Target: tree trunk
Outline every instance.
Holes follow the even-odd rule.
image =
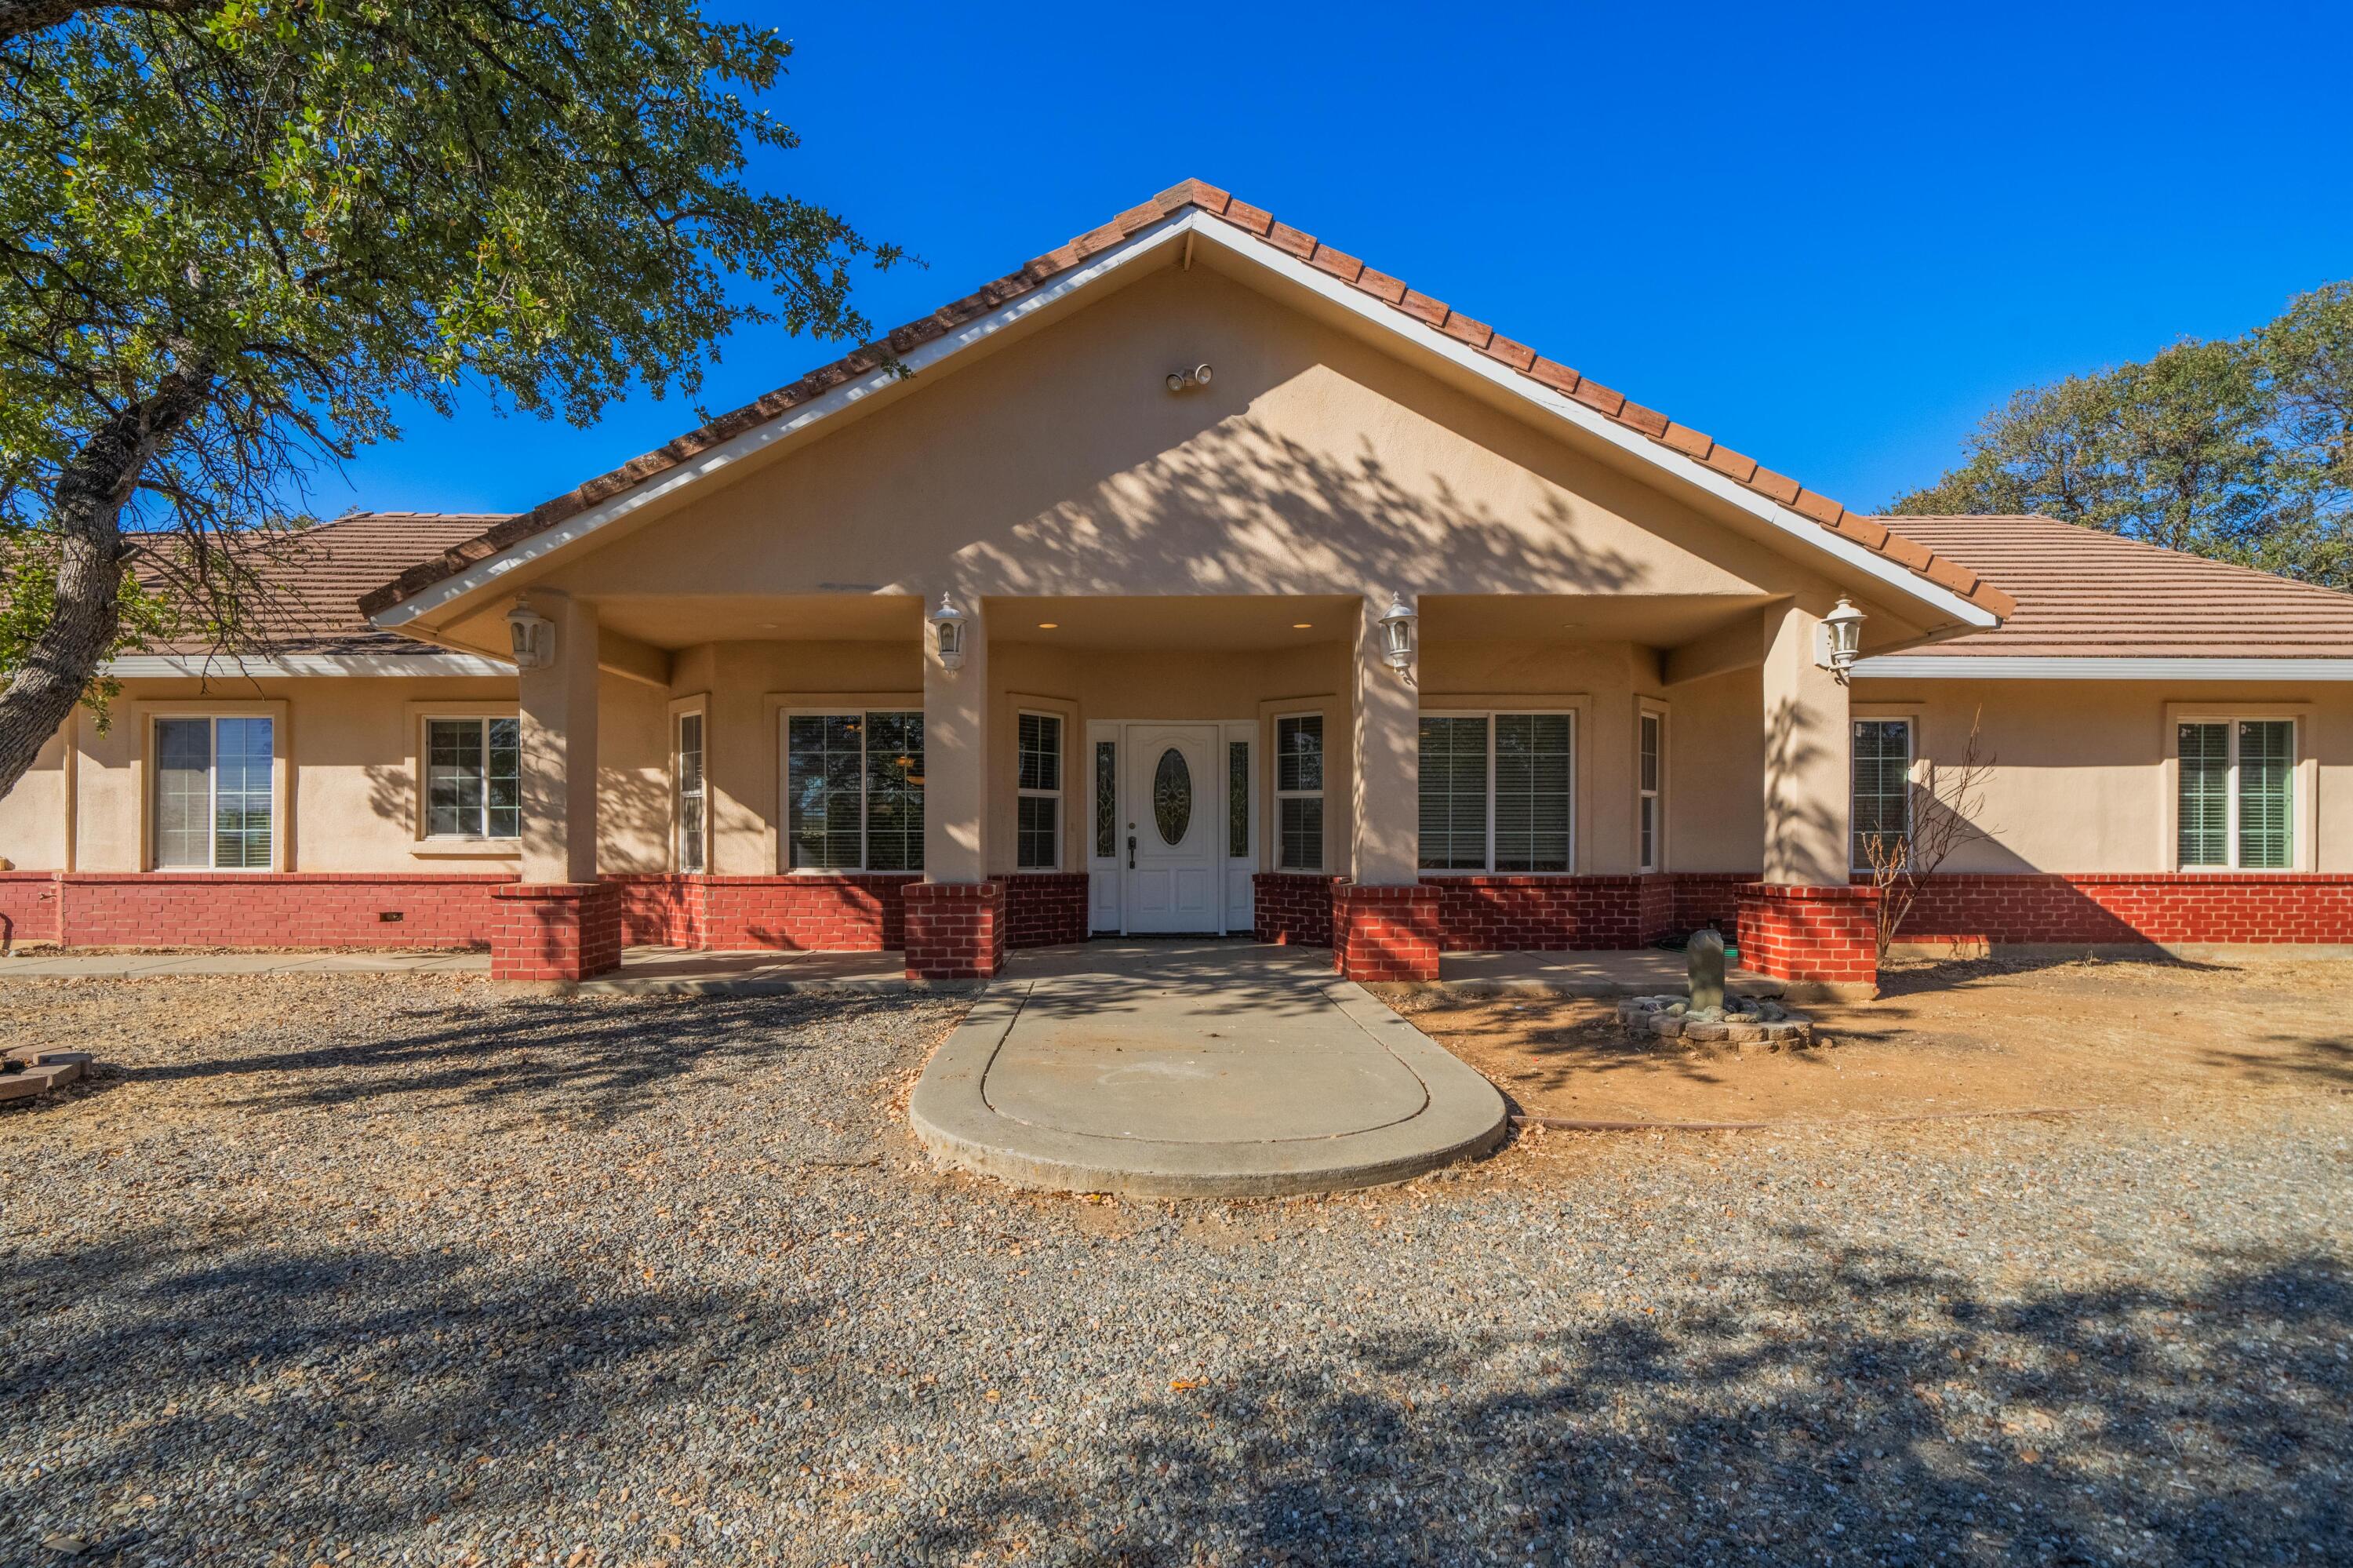
[[[0,798],[11,791],[49,738],[69,718],[114,645],[120,624],[119,591],[125,547],[120,532],[121,514],[141,474],[156,451],[201,406],[210,388],[209,374],[199,368],[171,373],[153,395],[103,423],[62,470],[50,519],[58,541],[54,601],[47,623],[0,692]]]

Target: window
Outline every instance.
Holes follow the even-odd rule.
[[[1565,873],[1571,870],[1574,769],[1573,717],[1566,713],[1426,715],[1419,721],[1419,865],[1424,870],[1514,873]]]
[[[1247,858],[1250,853],[1250,743],[1245,740],[1229,740],[1229,858]]]
[[[1116,742],[1104,740],[1094,743],[1094,853],[1095,857],[1108,859],[1116,857],[1117,787],[1116,775]]]
[[[788,863],[794,870],[860,871],[921,871],[923,862],[923,717],[920,712],[875,712],[789,715],[786,724]]]
[[[514,718],[427,718],[426,739],[427,835],[431,838],[514,839],[520,836],[520,722]]]
[[[1017,869],[1052,870],[1059,868],[1062,722],[1059,715],[1025,712],[1018,715],[1018,772]]]
[[[676,826],[675,864],[681,873],[702,873],[707,869],[707,801],[704,760],[704,714],[686,711],[677,715],[674,770],[674,820]]]
[[[268,869],[271,863],[273,821],[273,721],[268,717],[158,717],[153,731],[155,767],[154,828],[155,863],[162,869]]]
[[[2293,783],[2295,757],[2295,726],[2294,719],[2184,721],[2178,726],[2179,780],[2178,812],[2179,864],[2185,869],[2292,869],[2295,863],[2295,807]]]
[[[1905,718],[1853,720],[1851,767],[1851,865],[1857,870],[1870,870],[1874,840],[1889,848],[1908,842],[1911,826],[1913,741],[1912,721]]]
[[[1279,717],[1275,720],[1278,868],[1292,871],[1320,871],[1324,864],[1324,718],[1319,713]]]
[[[1645,874],[1660,870],[1661,810],[1663,750],[1663,715],[1644,711],[1639,717],[1638,796],[1638,868]]]

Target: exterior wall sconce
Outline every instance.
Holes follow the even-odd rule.
[[[936,650],[942,668],[951,671],[961,669],[965,662],[966,618],[949,595],[944,591],[939,606],[928,617],[934,628]]]
[[[536,670],[553,667],[555,656],[555,625],[552,620],[533,610],[525,598],[519,595],[514,606],[504,618],[509,627],[514,662],[519,670]]]
[[[1377,621],[1383,662],[1410,684],[1412,681],[1411,670],[1415,660],[1418,615],[1404,603],[1401,595],[1393,595],[1392,604]]]
[[[1166,385],[1170,394],[1178,394],[1194,387],[1206,387],[1212,379],[1212,367],[1205,363],[1190,368],[1172,372],[1166,378]]]
[[[1831,670],[1841,685],[1847,683],[1850,670],[1859,656],[1861,629],[1866,616],[1841,595],[1833,609],[1822,620],[1818,635],[1817,663]]]

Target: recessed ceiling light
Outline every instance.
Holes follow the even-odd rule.
[[[1304,622],[1292,623],[1293,630],[1305,630],[1312,629],[1312,623]]]
[[[1041,630],[1054,630],[1059,628],[1059,623],[1050,621],[1038,623],[1038,628]]]
[[[773,630],[777,629],[780,623],[772,621],[758,623],[761,630]]]

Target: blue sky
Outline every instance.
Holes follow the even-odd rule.
[[[1938,474],[1978,416],[2018,387],[2144,355],[2181,335],[2231,335],[2274,315],[2295,291],[2353,274],[2353,128],[2344,69],[2353,51],[2353,5],[2317,3],[2080,5],[2039,5],[1426,7],[1235,5],[716,7],[782,28],[798,53],[772,106],[806,144],[758,164],[758,180],[833,207],[929,263],[860,278],[859,307],[881,327],[920,314],[1187,175],[1222,185],[1561,360],[1854,506],[1872,506]],[[402,439],[316,480],[312,508],[523,509],[700,422],[693,407],[637,396],[586,431],[470,404],[454,419],[412,411]],[[769,332],[726,343],[700,401],[733,408],[842,350]]]

